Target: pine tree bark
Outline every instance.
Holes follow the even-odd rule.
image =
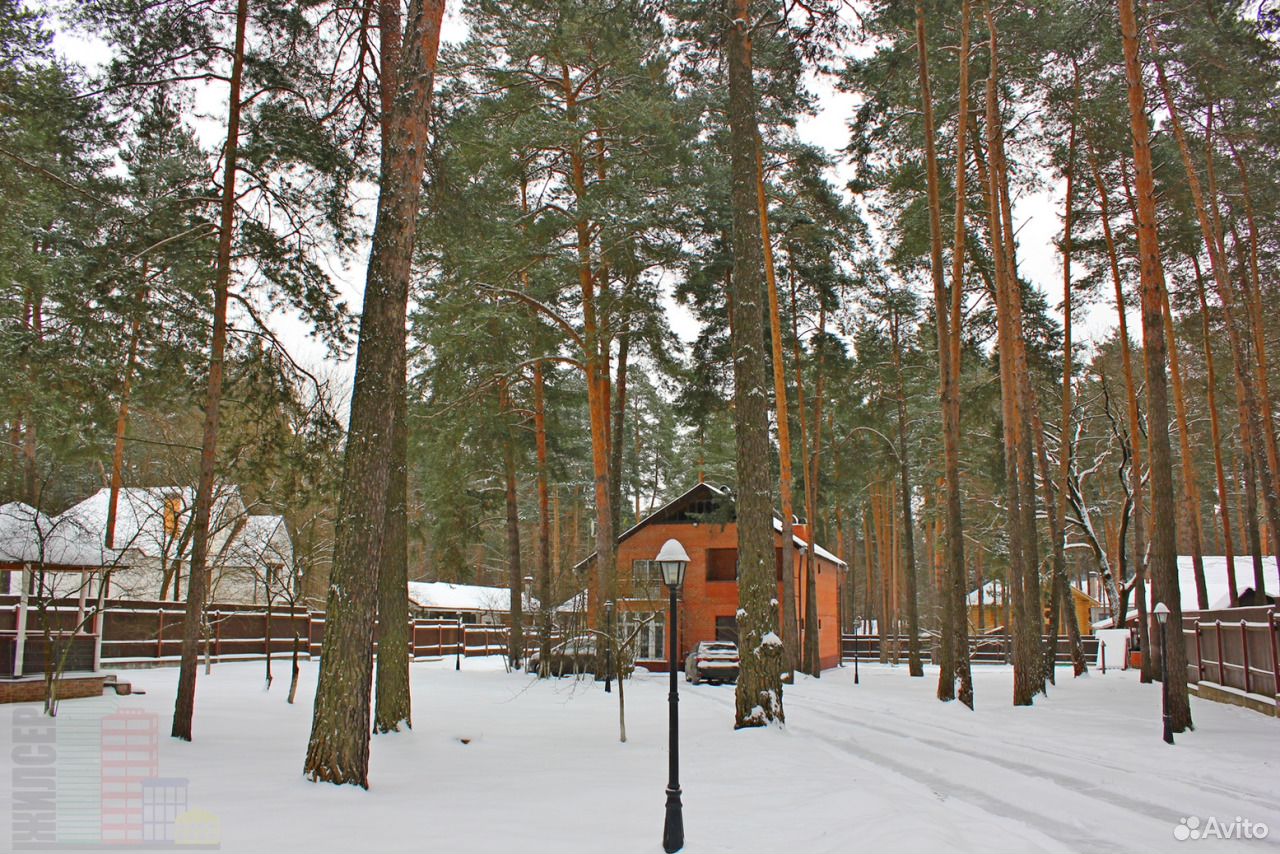
[[[749,0],[728,0],[727,50],[729,139],[731,174],[733,269],[732,273],[734,382],[737,471],[736,504],[739,564],[739,609],[737,613],[741,670],[736,689],[735,728],[759,726],[784,720],[781,674],[782,644],[778,637],[772,515],[772,478],[769,471],[768,389],[765,374],[763,315],[760,302],[765,289],[756,176],[757,107],[752,76],[752,52]]]
[[[378,641],[376,659],[376,692],[373,731],[379,733],[399,731],[401,723],[411,728],[411,690],[410,686],[411,628],[408,608],[407,475],[407,398],[402,380],[400,392],[392,398],[396,409],[393,427],[391,471],[389,477],[385,526],[378,569]],[[403,376],[405,366],[402,360],[396,376]]]
[[[924,676],[919,639],[919,616],[917,586],[917,573],[914,538],[914,516],[911,504],[912,489],[911,485],[905,384],[902,373],[900,317],[896,313],[891,322],[891,337],[896,384],[897,434],[897,456],[902,519],[904,594],[907,617],[909,675],[913,677]]]
[[[1132,504],[1134,583],[1139,630],[1139,642],[1144,651],[1150,649],[1149,627],[1146,617],[1146,536],[1140,413],[1127,320],[1127,312],[1115,240],[1111,225],[1108,191],[1102,178],[1096,154],[1090,144],[1090,161],[1099,201],[1100,217],[1115,296],[1125,385],[1131,457]],[[1115,617],[1116,625],[1126,624],[1127,597],[1121,596]],[[1145,682],[1151,681],[1151,656],[1143,654],[1140,679]],[[1121,559],[1118,563],[1121,585],[1125,583],[1124,546],[1122,538],[1119,551]]]
[[[515,425],[510,425],[503,446],[503,460],[505,495],[507,562],[510,599],[509,608],[509,656],[512,668],[518,669],[524,657],[524,616],[523,601],[524,597],[518,497],[518,482],[515,449]],[[509,389],[504,388],[502,392],[504,410],[510,414]]]
[[[1167,288],[1161,288],[1165,330],[1167,338],[1171,383],[1174,394],[1175,416],[1179,437],[1184,498],[1193,563],[1194,581],[1196,586],[1198,607],[1202,610],[1208,609],[1209,604],[1202,549],[1202,537],[1200,521],[1200,494],[1196,479],[1193,455],[1175,331]]]
[[[961,350],[959,346],[963,287],[963,263],[965,239],[966,149],[969,118],[969,61],[972,5],[966,0],[962,4],[959,97],[956,137],[955,220],[952,251],[951,292],[947,294],[943,274],[941,208],[934,117],[928,65],[927,29],[923,3],[917,2],[915,8],[930,217],[930,257],[938,344],[941,406],[943,419],[944,475],[946,494],[946,555],[944,580],[941,591],[942,625],[940,644],[940,669],[937,697],[944,702],[956,698],[958,682],[960,699],[972,709],[973,702],[968,653],[962,502],[959,480],[960,411],[959,383]]]
[[[398,731],[401,722],[411,728],[411,694],[409,672],[411,656],[407,588],[408,575],[407,534],[408,487],[407,482],[407,342],[402,334],[394,343],[396,364],[392,371],[390,399],[393,403],[392,454],[385,513],[381,559],[378,563],[378,594],[379,640],[376,659],[376,693],[373,731],[377,733]],[[382,63],[379,86],[382,115],[382,156],[387,156],[396,93],[398,89],[402,46],[400,6],[398,2],[378,6],[380,49]]]
[[[1182,613],[1176,565],[1175,521],[1169,424],[1165,342],[1161,290],[1163,276],[1156,217],[1155,184],[1141,67],[1138,52],[1138,29],[1133,0],[1118,0],[1134,159],[1140,277],[1152,507],[1151,567],[1154,597],[1169,608],[1168,624],[1173,630],[1175,640],[1163,653],[1167,666],[1169,709],[1175,731],[1182,731],[1191,726],[1191,713],[1187,689],[1186,650],[1181,640]]]
[[[1217,376],[1212,344],[1210,317],[1205,287],[1199,262],[1193,253],[1192,258],[1201,318],[1202,339],[1206,368],[1206,403],[1209,411],[1214,455],[1215,473],[1219,512],[1221,519],[1223,551],[1226,558],[1230,608],[1238,606],[1239,596],[1235,570],[1234,547],[1231,524],[1229,494],[1226,483],[1222,444],[1220,417],[1216,396]]]
[[[1027,517],[1034,523],[1034,495],[1029,495],[1024,487],[1031,474],[1027,469],[1028,414],[1020,374],[1020,314],[1016,301],[1019,284],[1012,266],[1011,240],[1006,234],[1005,195],[1002,191],[1001,120],[998,102],[998,36],[989,2],[983,5],[989,33],[991,69],[987,79],[986,106],[988,160],[986,171],[988,214],[995,279],[1007,503],[1006,518],[1010,558],[1008,584],[1012,591],[1014,687],[1013,704],[1027,706],[1043,687],[1043,669],[1039,652],[1041,624],[1038,601],[1032,601],[1031,574],[1037,571],[1033,555],[1034,527],[1028,532]],[[1026,502],[1032,502],[1029,514]]]
[[[545,383],[543,362],[539,360],[534,366],[534,411],[539,517],[539,527],[537,559],[537,576],[539,604],[539,660],[541,664],[538,676],[544,679],[548,674],[546,664],[550,659],[552,627],[552,608],[551,515],[549,511],[549,489],[548,454],[545,415]]]
[[[783,668],[789,672],[795,671],[800,659],[800,642],[795,575],[796,555],[793,526],[795,515],[793,489],[792,452],[779,301],[764,181],[761,141],[756,139],[756,177],[762,249],[767,286],[775,409],[777,417],[780,475],[783,602],[782,607],[782,623],[784,647]]]
[[[136,366],[141,327],[141,313],[146,305],[146,287],[140,294],[135,316],[130,324],[130,335],[125,364],[121,380],[120,397],[115,431],[104,543],[108,549],[113,547],[118,510],[119,493],[123,485],[123,461],[133,375]],[[144,262],[142,278],[146,279],[146,266]]]
[[[1081,676],[1087,669],[1067,576],[1066,549],[1066,511],[1071,465],[1071,449],[1070,434],[1073,406],[1072,392],[1073,374],[1073,317],[1072,268],[1075,174],[1077,155],[1077,128],[1074,116],[1078,112],[1079,96],[1079,69],[1076,65],[1074,72],[1075,105],[1068,143],[1068,159],[1066,170],[1063,252],[1063,302],[1064,350],[1059,479],[1058,494],[1055,501],[1050,488],[1051,480],[1044,443],[1043,426],[1037,425],[1038,450],[1041,458],[1042,477],[1045,487],[1045,503],[1051,523],[1053,574],[1049,636],[1046,666],[1050,681],[1054,681],[1059,617],[1066,620],[1068,642],[1075,676]]]
[[[199,473],[192,524],[194,529],[178,684],[171,733],[173,737],[188,741],[192,738],[198,647],[208,591],[208,557],[223,379],[227,324],[227,304],[231,270],[241,107],[241,85],[245,60],[245,36],[248,12],[248,0],[239,0],[237,5],[232,68],[228,100],[228,127],[225,149],[219,237],[215,274],[213,322]]]
[[[391,114],[385,123],[376,223],[367,273],[331,576],[326,605],[327,617],[312,725],[304,771],[311,780],[367,787],[369,748],[373,631],[378,588],[376,570],[380,565],[392,466],[396,396],[404,377],[396,378],[404,336],[421,184],[427,152],[428,122],[444,0],[409,0],[398,64],[398,85]],[[381,0],[380,11],[387,20],[397,0]]]

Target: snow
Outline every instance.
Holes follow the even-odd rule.
[[[1160,742],[1159,685],[1140,685],[1133,670],[1075,680],[1060,668],[1058,686],[1029,709],[1011,707],[1012,671],[1003,667],[974,668],[977,711],[935,701],[936,669],[912,680],[905,669],[863,663],[858,687],[847,669],[828,671],[819,681],[803,676],[785,690],[786,726],[733,731],[734,688],[680,684],[681,760],[686,851],[1095,851],[1168,850],[1181,818],[1262,821],[1280,833],[1274,774],[1280,758],[1275,720],[1248,710],[1192,698],[1197,728],[1169,747]],[[504,671],[498,658],[420,664],[413,667],[414,729],[373,738],[369,791],[306,782],[301,771],[309,731],[317,664],[304,661],[297,704],[286,705],[287,662],[275,661],[276,685],[264,692],[261,662],[216,665],[211,675],[200,674],[192,744],[167,738],[177,669],[135,670],[121,675],[147,694],[63,702],[57,719],[59,762],[70,762],[70,735],[94,731],[97,719],[122,709],[153,713],[159,722],[159,776],[189,780],[189,807],[217,818],[222,852],[344,852],[356,850],[423,852],[657,852],[660,846],[667,758],[667,679],[635,677],[626,686],[628,743],[618,743],[616,697],[590,681],[536,679]],[[29,723],[39,706],[0,707],[0,753],[10,767],[0,770],[0,822],[14,821],[18,717]],[[1255,842],[1199,840],[1196,851],[1269,850]],[[13,826],[0,829],[5,843],[16,840]]]
[[[589,598],[589,590],[586,588],[583,589],[559,605],[554,608],[555,612],[561,614],[573,614],[585,612],[587,609]]]
[[[14,502],[0,506],[0,563],[25,563],[77,567],[111,565],[116,558],[115,552],[104,547],[99,537],[79,524],[75,518],[66,516],[52,517],[24,503]]]
[[[829,551],[817,544],[813,544],[812,548],[815,554],[819,557],[832,563],[842,567],[847,567],[847,563]],[[798,536],[793,535],[793,541],[795,545],[801,549],[808,549],[811,545]],[[773,519],[774,532],[781,533],[782,529],[782,520],[775,515]]]
[[[1001,582],[994,580],[985,583],[982,588],[982,603],[986,605],[1005,601],[1005,595],[1003,586]],[[979,602],[979,590],[976,588],[967,595],[966,603],[970,606],[977,606]]]
[[[450,611],[509,612],[511,603],[510,588],[456,584],[441,582],[408,582],[408,593],[411,603],[423,609]],[[525,595],[525,608],[536,607],[536,601]]]
[[[1119,629],[1096,629],[1095,634],[1100,641],[1098,658],[1095,664],[1101,666],[1104,654],[1107,668],[1124,668],[1126,652],[1129,648],[1130,634],[1129,629],[1125,628]]]
[[[770,631],[765,634],[761,640],[761,646],[781,647],[783,645],[780,637],[774,632]]]
[[[1206,585],[1210,611],[1229,607],[1229,584],[1226,556],[1204,555],[1203,560]],[[1177,562],[1180,595],[1182,611],[1199,610],[1196,587],[1193,557],[1179,554]],[[1234,556],[1235,572],[1239,593],[1256,586],[1252,556]],[[1275,595],[1280,592],[1280,583],[1275,558],[1268,555],[1263,557],[1264,577],[1268,594]],[[1148,597],[1152,595],[1152,587],[1147,585]],[[1149,610],[1155,603],[1149,603]]]

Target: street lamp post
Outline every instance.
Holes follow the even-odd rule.
[[[662,547],[657,557],[663,579],[669,590],[669,636],[668,651],[670,687],[669,692],[669,778],[667,786],[663,846],[665,852],[671,854],[683,848],[684,838],[681,793],[679,782],[677,648],[678,639],[677,594],[683,583],[689,557],[681,542],[670,538]]]
[[[604,604],[605,626],[605,682],[604,689],[606,693],[611,693],[611,687],[613,668],[613,602],[607,600]]]
[[[1169,696],[1167,646],[1167,626],[1170,610],[1164,602],[1156,603],[1153,611],[1159,626],[1161,655],[1160,655],[1162,695],[1163,739],[1168,744],[1174,744],[1171,718],[1169,706]]]
[[[860,648],[860,639],[859,634],[855,630],[854,641],[854,684],[859,685],[859,663],[858,663]],[[859,631],[861,627],[861,621],[859,621]]]
[[[458,615],[458,644],[456,648],[455,661],[455,671],[460,670],[460,664],[461,658],[465,644],[465,630],[461,614]]]

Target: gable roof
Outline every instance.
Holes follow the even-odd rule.
[[[714,515],[716,508],[725,501],[733,499],[729,488],[705,482],[700,482],[673,499],[618,535],[615,542],[619,545],[647,525],[691,521],[704,521],[717,522],[715,518],[700,518]],[[847,563],[819,545],[813,544],[813,553],[818,557],[837,566],[847,567]],[[793,541],[796,547],[805,550],[810,549],[810,543],[793,533]],[[574,570],[582,570],[595,559],[595,551],[574,566]],[[783,521],[775,511],[773,521],[774,533],[781,534]],[[733,524],[737,521],[732,514],[722,520],[726,524]]]
[[[149,557],[157,557],[174,551],[176,540],[191,522],[195,503],[195,489],[188,486],[165,486],[161,487],[127,487],[119,490],[113,544],[116,549],[128,549]],[[66,510],[58,518],[68,520],[104,542],[110,501],[110,489],[104,488]],[[215,493],[210,521],[211,537],[216,542],[220,534],[245,514],[238,486],[220,486]],[[173,501],[176,510],[175,527],[166,530],[166,504]],[[211,553],[215,553],[221,544],[211,543]]]

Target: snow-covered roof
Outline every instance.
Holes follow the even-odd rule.
[[[654,519],[661,518],[666,511],[683,501],[697,490],[708,490],[718,497],[727,499],[733,496],[728,488],[705,482],[701,482],[670,501],[618,535],[616,542],[620,543]],[[842,567],[847,567],[847,563],[819,545],[813,543],[813,553],[822,559]],[[810,544],[793,532],[793,543],[801,549],[809,549]],[[595,559],[595,553],[593,552],[575,566],[575,570],[580,570]],[[781,533],[783,520],[775,513],[773,519],[775,533]]]
[[[115,549],[128,549],[149,557],[171,554],[176,550],[176,541],[189,523],[195,506],[195,489],[183,486],[131,487],[119,489],[113,543]],[[104,488],[65,511],[58,518],[68,520],[86,532],[92,532],[104,542],[111,490]],[[209,525],[214,533],[213,552],[222,546],[217,535],[236,521],[245,512],[237,486],[225,486],[216,491]],[[166,527],[166,514],[170,521]]]
[[[456,584],[441,582],[408,582],[408,594],[411,603],[424,609],[451,611],[506,612],[510,610],[511,601],[509,588]],[[524,598],[526,608],[535,608],[538,601],[526,594]]]
[[[0,506],[0,563],[42,563],[48,566],[104,567],[130,563],[132,556],[157,557],[167,554],[172,557],[179,551],[178,542],[190,521],[195,499],[194,490],[188,487],[132,487],[119,490],[113,548],[105,546],[110,490],[102,489],[53,518],[19,501]],[[261,564],[292,564],[292,546],[283,517],[274,515],[246,515],[237,486],[221,488],[215,497],[211,525],[210,559],[223,566],[257,566]]]
[[[1210,610],[1226,608],[1230,606],[1229,583],[1226,557],[1221,555],[1203,555],[1204,572]],[[1181,606],[1184,611],[1199,610],[1193,558],[1188,555],[1178,555],[1177,566]],[[1252,556],[1234,556],[1235,574],[1239,593],[1256,586]],[[1273,596],[1280,592],[1280,579],[1274,557],[1269,555],[1263,558],[1264,579],[1266,583],[1266,593]],[[1155,603],[1151,602],[1152,588],[1149,583],[1146,588],[1149,600],[1148,607],[1153,608]]]
[[[589,590],[585,588],[556,607],[553,611],[564,614],[586,612],[589,599]]]
[[[220,563],[229,566],[256,566],[260,564],[292,564],[292,546],[283,517],[276,515],[251,515],[244,518],[243,524],[232,528],[233,539],[220,553]]]
[[[813,548],[814,554],[823,559],[840,566],[847,566],[847,563],[836,556],[821,546],[814,543]],[[805,549],[809,548],[809,544],[800,537],[793,534],[793,541],[796,546]],[[782,520],[776,516],[774,518],[774,529],[776,533],[781,533],[782,529]]]
[[[0,562],[41,564],[50,568],[59,566],[76,567],[103,566],[114,564],[118,556],[117,552],[105,548],[94,532],[83,527],[76,518],[51,517],[24,503],[14,502],[0,506]]]

